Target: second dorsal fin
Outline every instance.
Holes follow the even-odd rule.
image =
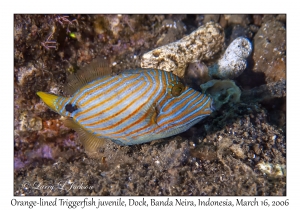
[[[72,95],[78,90],[90,82],[98,78],[106,75],[110,75],[112,72],[110,68],[109,69],[109,65],[108,61],[102,58],[96,58],[90,63],[84,67],[74,74],[69,75],[64,89],[67,94]]]

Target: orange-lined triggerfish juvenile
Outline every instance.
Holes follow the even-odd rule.
[[[97,59],[75,74],[71,75],[67,83],[66,88],[67,92],[71,97],[58,96],[42,92],[37,92],[37,94],[50,108],[61,115],[68,117],[65,121],[65,125],[77,131],[80,139],[87,151],[95,151],[98,147],[102,146],[103,142],[108,139],[120,145],[130,145],[139,144],[162,138],[171,136],[185,131],[198,122],[207,116],[213,111],[212,100],[211,98],[185,85],[180,78],[169,72],[156,69],[144,69],[126,70],[119,74],[112,75],[108,66],[102,59]]]

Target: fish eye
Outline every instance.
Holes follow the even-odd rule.
[[[168,88],[170,93],[173,97],[177,97],[181,95],[185,88],[184,84],[178,81],[172,81]]]
[[[65,108],[66,111],[71,113],[77,110],[78,109],[76,105],[73,105],[70,103],[66,105]]]

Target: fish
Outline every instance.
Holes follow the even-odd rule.
[[[70,76],[65,86],[65,92],[71,96],[61,96],[40,91],[36,93],[48,107],[59,114],[65,117],[64,124],[78,133],[80,140],[87,151],[94,152],[108,140],[123,146],[140,144],[163,138],[169,137],[178,134],[187,130],[192,126],[211,114],[214,110],[212,99],[208,96],[187,86],[180,78],[170,72],[157,69],[145,68],[141,68],[125,70],[118,74],[113,74],[106,60],[100,59],[96,59],[78,72]]]

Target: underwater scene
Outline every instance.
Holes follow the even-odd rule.
[[[286,196],[286,14],[280,14],[133,14],[61,14],[37,14],[14,14],[14,196],[73,196],[98,196],[184,196],[188,195],[229,196]]]

